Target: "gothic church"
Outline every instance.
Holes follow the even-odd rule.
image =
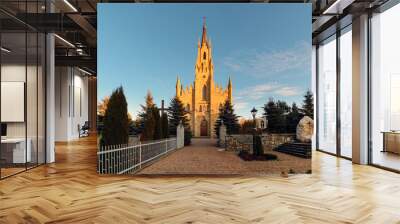
[[[201,41],[199,40],[197,49],[198,51],[195,67],[195,78],[194,83],[184,89],[179,78],[177,78],[176,85],[176,95],[181,101],[184,104],[189,115],[190,127],[194,137],[215,137],[214,128],[215,123],[218,116],[220,106],[223,105],[226,100],[232,101],[232,85],[230,77],[226,88],[224,88],[214,82],[214,68],[212,58],[212,46],[210,41],[207,36],[207,31],[205,22],[204,21],[203,26]]]

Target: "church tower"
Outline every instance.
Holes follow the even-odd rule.
[[[210,114],[212,97],[213,94],[212,91],[214,88],[213,69],[212,50],[211,43],[207,36],[207,29],[206,24],[204,18],[201,39],[198,43],[197,50],[197,56],[195,66],[194,94],[193,99],[193,103],[196,107],[194,113],[193,125],[194,129],[194,136],[210,136],[211,134],[210,130],[212,126]]]
[[[211,41],[208,37],[206,24],[204,18],[201,38],[197,44],[197,54],[194,68],[195,72],[195,79],[192,85],[185,88],[182,87],[181,81],[178,76],[176,84],[176,95],[182,102],[189,113],[188,117],[190,121],[190,126],[193,136],[198,137],[215,137],[214,126],[219,112],[219,108],[226,100],[230,100],[232,103],[232,83],[229,78],[227,89],[224,89],[214,83],[214,68],[212,54],[212,48]]]

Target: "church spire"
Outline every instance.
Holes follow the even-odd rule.
[[[205,43],[208,44],[207,37],[206,21],[206,17],[203,17],[203,28],[202,35],[201,44]]]

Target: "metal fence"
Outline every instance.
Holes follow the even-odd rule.
[[[177,148],[177,138],[170,138],[166,139],[141,143],[133,145],[116,145],[106,146],[100,147],[97,153],[98,161],[98,165],[97,169],[99,174],[123,174],[134,173],[141,169],[143,165]]]

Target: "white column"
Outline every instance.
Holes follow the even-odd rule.
[[[353,19],[352,30],[352,77],[352,92],[353,96],[352,105],[352,159],[354,163],[361,164],[368,164],[368,15],[365,14]]]
[[[46,107],[46,149],[46,163],[51,163],[55,161],[55,147],[54,143],[55,129],[55,49],[54,34],[47,34],[46,39],[46,50],[47,48],[46,57],[47,64],[46,71],[46,98],[47,96],[46,102],[47,106]]]

